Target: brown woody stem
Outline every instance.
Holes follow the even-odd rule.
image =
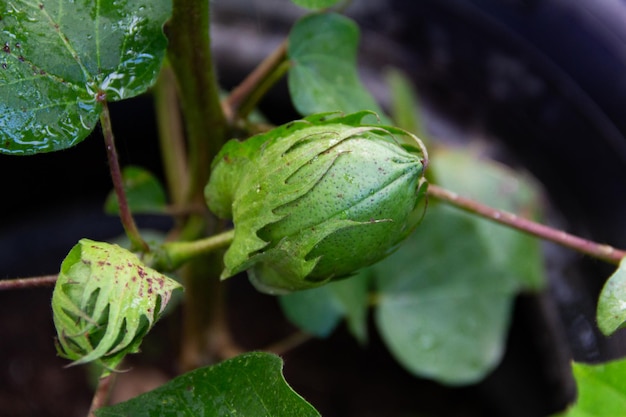
[[[28,288],[42,287],[46,287],[53,286],[57,280],[58,276],[56,275],[48,275],[46,276],[35,277],[27,278],[23,278],[4,280],[0,280],[0,290],[6,290]]]
[[[490,220],[510,227],[526,233],[555,243],[609,263],[617,265],[626,256],[626,252],[608,245],[594,242],[518,216],[512,213],[495,209],[482,204],[435,185],[430,184],[428,190],[428,195],[436,198],[465,211],[475,214]]]

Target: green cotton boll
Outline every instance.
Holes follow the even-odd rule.
[[[204,192],[210,209],[220,217],[232,219],[235,226],[234,241],[224,257],[225,268],[222,277],[226,278],[246,270],[253,284],[264,293],[279,294],[316,287],[334,279],[343,278],[386,257],[419,223],[424,211],[418,206],[426,186],[423,173],[427,159],[426,151],[416,137],[398,128],[378,125],[362,125],[361,120],[372,113],[363,112],[345,116],[330,114],[316,115],[280,127],[242,142],[232,140],[226,144],[214,162],[211,178]]]
[[[73,361],[71,366],[95,361],[103,366],[105,374],[116,368],[126,354],[136,352],[143,338],[160,316],[171,297],[173,291],[182,287],[177,282],[144,265],[134,254],[116,245],[81,238],[63,261],[52,299],[53,316],[58,338],[57,348],[59,355]]]

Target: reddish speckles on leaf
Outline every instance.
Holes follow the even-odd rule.
[[[11,53],[11,49],[9,43],[7,42],[6,41],[3,47],[3,51],[7,53]]]

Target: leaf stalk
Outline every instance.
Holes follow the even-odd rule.
[[[102,111],[100,117],[100,121],[105,143],[110,172],[119,207],[120,219],[131,244],[133,250],[145,252],[149,252],[149,246],[142,238],[137,227],[129,207],[124,187],[122,175],[115,143],[107,101],[101,101],[102,107]]]

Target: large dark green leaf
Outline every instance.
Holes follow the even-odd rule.
[[[163,416],[180,417],[222,417],[231,416],[252,417],[261,416],[284,417],[319,417],[319,413],[288,386],[282,375],[282,362],[279,357],[265,353],[256,352],[242,355],[212,367],[202,368],[180,376],[159,388],[123,403],[96,411],[97,417],[159,417]]]
[[[597,318],[598,326],[603,333],[608,336],[617,330],[626,326],[626,257],[620,263],[618,268],[605,284],[600,294],[597,309]]]
[[[382,116],[382,111],[371,95],[362,85],[357,74],[357,50],[359,38],[358,26],[348,18],[334,13],[307,15],[295,25],[289,36],[288,56],[292,63],[288,76],[289,90],[296,109],[303,115],[336,111],[348,113],[370,110]]]
[[[592,365],[573,363],[573,371],[577,384],[578,397],[576,403],[568,410],[559,416],[566,417],[593,417],[626,416],[626,360],[620,360],[604,364]]]
[[[161,28],[171,11],[171,0],[78,0],[74,1],[46,0],[32,1],[10,0],[0,2],[0,90],[0,153],[24,155],[58,150],[73,146],[85,138],[93,129],[99,117],[102,100],[114,101],[132,97],[145,91],[156,79],[166,47],[166,41]]]

